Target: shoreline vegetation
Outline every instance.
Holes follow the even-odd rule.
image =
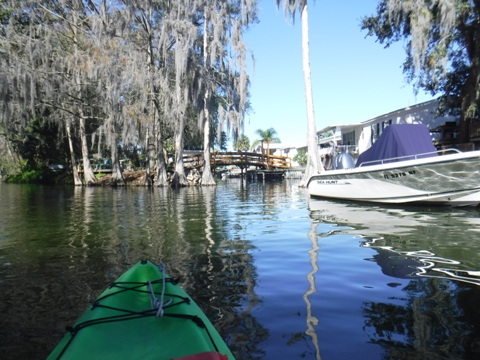
[[[185,187],[198,185],[207,186],[216,186],[216,179],[222,178],[226,175],[236,177],[252,171],[262,173],[270,172],[270,177],[275,176],[288,170],[297,171],[304,168],[306,161],[304,152],[300,152],[291,159],[287,156],[273,155],[265,155],[263,149],[261,153],[240,151],[232,152],[216,152],[213,164],[207,172],[212,174],[205,179],[205,173],[203,158],[197,154],[184,156],[183,161],[184,167],[180,174],[174,167],[170,166],[162,171],[165,175],[160,175],[157,166],[147,167],[129,162],[118,168],[112,167],[112,162],[107,159],[100,161],[90,161],[91,169],[88,183],[85,178],[83,167],[75,169],[69,164],[55,163],[38,167],[25,161],[15,168],[11,167],[0,168],[0,181],[19,184],[43,184],[47,185],[60,184],[79,186],[123,186],[127,185],[142,186]],[[292,162],[299,163],[292,166]]]
[[[123,186],[125,180],[121,178],[122,158],[140,162],[148,170],[158,167],[157,186],[169,186],[167,179],[168,166],[173,166],[175,173],[172,183],[189,187],[181,157],[190,149],[204,149],[205,163],[202,185],[214,185],[213,175],[209,167],[212,149],[225,147],[229,140],[236,141],[243,131],[244,118],[250,107],[249,97],[248,50],[243,35],[258,21],[257,1],[248,0],[216,1],[122,1],[113,3],[101,1],[58,1],[33,1],[7,1],[0,4],[0,41],[2,52],[0,59],[0,75],[2,82],[0,101],[0,173],[5,162],[3,152],[13,158],[9,167],[24,162],[34,170],[29,174],[20,174],[19,183],[44,182],[41,177],[57,177],[44,171],[44,164],[70,164],[73,185],[96,185],[98,179],[90,159],[100,156],[110,158],[115,185]],[[166,153],[175,155],[173,163],[166,163]],[[80,177],[79,168],[85,169]]]
[[[29,184],[50,185],[69,184],[73,185],[71,173],[67,172],[64,172],[56,174],[51,172],[41,172],[37,171],[34,176],[32,173],[26,175],[25,173],[17,175],[0,177],[1,182],[12,184]],[[83,184],[82,186],[110,186],[114,187],[121,186],[148,186],[146,180],[147,175],[146,170],[142,169],[143,170],[123,171],[124,185],[120,185],[114,181],[112,175],[107,173],[97,173],[97,183],[87,185]],[[201,174],[197,171],[191,171],[187,177],[187,186],[192,186],[201,185]],[[175,186],[173,174],[168,173],[167,176],[168,182],[168,186]],[[155,186],[155,181],[152,179],[153,186]]]

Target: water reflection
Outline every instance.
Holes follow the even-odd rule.
[[[307,306],[307,317],[306,321],[307,329],[305,333],[310,337],[315,349],[315,359],[320,360],[321,358],[318,336],[315,329],[319,325],[319,320],[313,315],[312,304],[310,298],[311,295],[316,293],[317,289],[316,290],[315,274],[319,271],[318,262],[318,253],[320,248],[317,241],[316,230],[318,224],[312,223],[311,229],[308,233],[308,238],[310,239],[312,247],[308,252],[310,263],[312,270],[307,275],[307,279],[309,286],[303,297],[304,300]]]
[[[171,275],[180,279],[184,288],[196,299],[241,359],[243,353],[259,353],[258,345],[268,334],[250,312],[260,300],[255,293],[257,275],[251,253],[253,246],[250,240],[237,237],[230,238],[232,218],[228,214],[228,202],[236,201],[235,197],[218,196],[216,188],[188,188],[175,191],[168,189],[142,189],[17,187],[2,185],[0,216],[0,310],[3,314],[0,329],[0,352],[10,354],[12,358],[43,359],[63,335],[66,327],[76,319],[98,295],[105,286],[139,259],[148,258],[155,262],[166,262]],[[25,339],[29,339],[29,345],[25,346]]]
[[[158,189],[63,188],[0,186],[0,352],[3,358],[42,359],[64,333],[64,327],[71,324],[108,283],[142,257],[167,264],[168,270],[197,301],[216,325],[238,359],[321,359],[354,358],[358,359],[399,358],[471,358],[480,353],[480,316],[478,306],[480,288],[471,281],[478,278],[480,246],[479,212],[475,210],[434,211],[423,208],[396,209],[309,200],[296,184],[285,181],[273,184],[232,182],[212,188]]]
[[[478,327],[478,311],[472,311],[474,303],[480,300],[477,290],[461,286],[452,286],[452,283],[442,279],[428,279],[419,281],[412,281],[402,289],[406,297],[401,305],[390,302],[364,302],[362,309],[365,319],[364,331],[369,337],[371,342],[382,346],[385,350],[385,358],[394,359],[433,358],[455,358],[470,359],[477,358],[480,348],[480,343]]]
[[[381,346],[384,350],[383,359],[431,359],[476,358],[480,352],[480,312],[476,304],[480,299],[480,239],[476,226],[480,224],[479,210],[381,207],[310,199],[309,206],[311,219],[317,223],[331,224],[343,233],[355,235],[361,247],[368,251],[364,260],[376,263],[388,278],[386,285],[392,288],[392,295],[375,300],[369,299],[362,302],[361,309],[364,319],[363,330],[373,344]]]
[[[368,247],[376,250],[377,254],[373,256],[371,260],[376,262],[381,268],[383,273],[392,277],[401,278],[427,277],[432,278],[442,278],[478,285],[480,285],[480,271],[468,270],[461,270],[450,267],[446,268],[443,266],[456,266],[461,265],[460,261],[453,260],[440,257],[429,251],[425,250],[404,251],[392,249],[393,248],[378,244],[380,239],[369,239],[361,242],[361,246]]]
[[[411,278],[416,276],[444,278],[480,285],[479,258],[480,244],[480,239],[477,228],[480,224],[480,210],[472,209],[466,210],[450,208],[440,208],[432,209],[419,207],[415,208],[402,208],[367,206],[350,203],[310,200],[309,205],[311,216],[314,219],[347,227],[350,234],[357,234],[361,239],[361,246],[374,249],[378,252],[370,260],[378,263],[384,273],[391,276],[401,278]],[[470,231],[471,237],[464,235]]]

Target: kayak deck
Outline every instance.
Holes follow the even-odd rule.
[[[127,271],[108,287],[67,333],[47,359],[177,359],[182,358],[199,360],[208,359],[234,359],[229,349],[214,327],[197,305],[176,282],[156,265],[149,261],[143,259]]]

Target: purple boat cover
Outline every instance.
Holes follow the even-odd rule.
[[[360,166],[363,162],[380,160],[427,153],[432,153],[421,157],[426,157],[437,156],[435,147],[433,144],[429,130],[424,124],[394,124],[385,128],[379,139],[367,150],[360,155],[356,163],[356,167]],[[389,162],[399,161],[405,159],[393,159]],[[364,166],[377,164],[375,163],[362,165]]]

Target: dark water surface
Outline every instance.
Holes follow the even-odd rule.
[[[480,209],[395,208],[311,200],[295,181],[247,183],[231,180],[214,188],[156,189],[132,188],[120,189],[23,186],[0,184],[0,359],[44,359],[63,335],[66,326],[71,325],[108,284],[141,258],[166,263],[169,274],[181,278],[181,284],[198,303],[222,334],[238,359],[480,359]]]

